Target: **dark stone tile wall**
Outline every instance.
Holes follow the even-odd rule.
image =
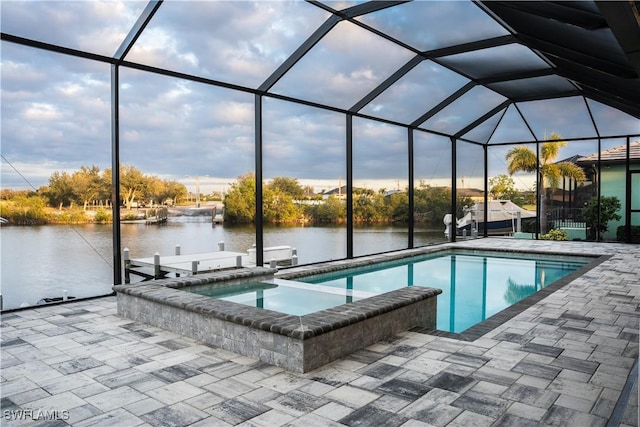
[[[273,277],[274,270],[259,268],[255,269],[243,269],[128,285],[116,285],[118,314],[127,318],[163,328],[239,354],[256,358],[264,362],[298,372],[304,372],[314,369],[395,334],[412,328],[435,329],[437,296],[442,290],[416,286],[399,289],[391,292],[303,316],[295,316],[208,297],[184,291],[187,286],[209,285],[213,283],[223,286],[245,280],[264,280]]]

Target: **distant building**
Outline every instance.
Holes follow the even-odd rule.
[[[322,193],[322,198],[326,199],[332,196],[335,196],[341,200],[346,200],[347,188],[346,184],[345,186],[337,187]]]
[[[392,195],[397,194],[406,193],[406,191],[399,190],[395,189],[397,190],[389,190],[385,191],[384,196],[385,197],[389,197]]]
[[[603,237],[607,239],[615,239],[617,228],[625,223],[626,213],[631,211],[632,225],[640,226],[640,140],[629,143],[629,171],[631,187],[631,200],[627,200],[627,144],[622,145],[600,152],[600,172],[597,167],[598,161],[598,152],[578,158],[576,163],[582,167],[588,175],[592,176],[593,184],[593,196],[597,195],[598,181],[600,184],[601,196],[616,196],[621,203],[619,215],[623,218],[619,221],[611,221],[608,225],[608,230]]]
[[[473,200],[474,201],[484,201],[484,191],[481,190],[476,188],[457,188],[457,196],[460,197],[467,197]]]

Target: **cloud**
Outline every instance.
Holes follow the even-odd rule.
[[[84,165],[111,166],[111,65],[2,42],[1,130],[3,155],[36,186],[44,185],[55,170],[75,171]],[[255,96],[250,93],[159,75],[120,66],[119,138],[122,163],[135,165],[145,173],[178,179],[200,176],[214,182],[229,182],[255,168]],[[300,1],[164,2],[125,60],[188,73],[234,85],[257,88],[328,18],[328,13],[315,5]],[[416,54],[349,22],[341,22],[274,86],[273,92],[341,108],[350,108]],[[346,117],[340,113],[264,97],[262,123],[264,177],[291,176],[303,182],[335,182],[346,177]],[[143,1],[41,2],[1,2],[3,32],[110,56],[117,50],[145,5]],[[505,31],[488,28],[488,17],[474,19],[480,9],[470,3],[411,2],[357,19],[425,49],[456,43],[474,37],[501,34]],[[468,79],[426,59],[362,110],[363,114],[410,124],[465,84]],[[407,176],[407,128],[354,118],[354,174],[365,182],[392,182]],[[546,129],[558,131],[564,136],[592,136],[593,130],[583,99],[519,104],[538,135]],[[424,124],[434,130],[458,131],[503,99],[491,91],[476,89]],[[450,139],[415,131],[416,178],[437,182],[450,174]],[[612,133],[639,132],[638,120],[598,103],[588,101],[597,124]],[[505,117],[496,131],[497,141],[509,141],[513,135],[521,136],[526,123]],[[2,187],[18,185],[24,180],[3,160]],[[477,174],[477,152],[472,149],[459,151],[462,165],[472,165],[465,174]],[[451,31],[451,17],[470,20],[463,31]],[[354,5],[353,1],[330,4],[337,9]]]

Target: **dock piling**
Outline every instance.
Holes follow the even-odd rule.
[[[218,243],[219,251],[224,251],[225,249],[225,245],[224,241],[221,241]]]
[[[181,248],[180,244],[176,244],[175,249],[175,255],[180,255],[181,249]]]
[[[240,255],[239,254],[236,258],[236,267],[240,268],[241,266],[242,268],[242,256]]]

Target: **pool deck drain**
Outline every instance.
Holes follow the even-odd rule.
[[[59,417],[57,425],[100,426],[126,425],[263,426],[330,426],[353,425],[420,426],[436,425],[511,426],[542,425],[605,426],[611,417],[619,425],[638,426],[637,381],[631,393],[623,392],[638,356],[640,285],[640,246],[634,245],[492,239],[458,242],[454,247],[573,253],[577,255],[610,255],[602,263],[474,340],[465,341],[447,337],[405,331],[306,374],[296,374],[159,329],[116,316],[115,296],[2,314],[2,425],[36,425],[28,417]],[[622,416],[613,413],[621,394],[626,399]]]

